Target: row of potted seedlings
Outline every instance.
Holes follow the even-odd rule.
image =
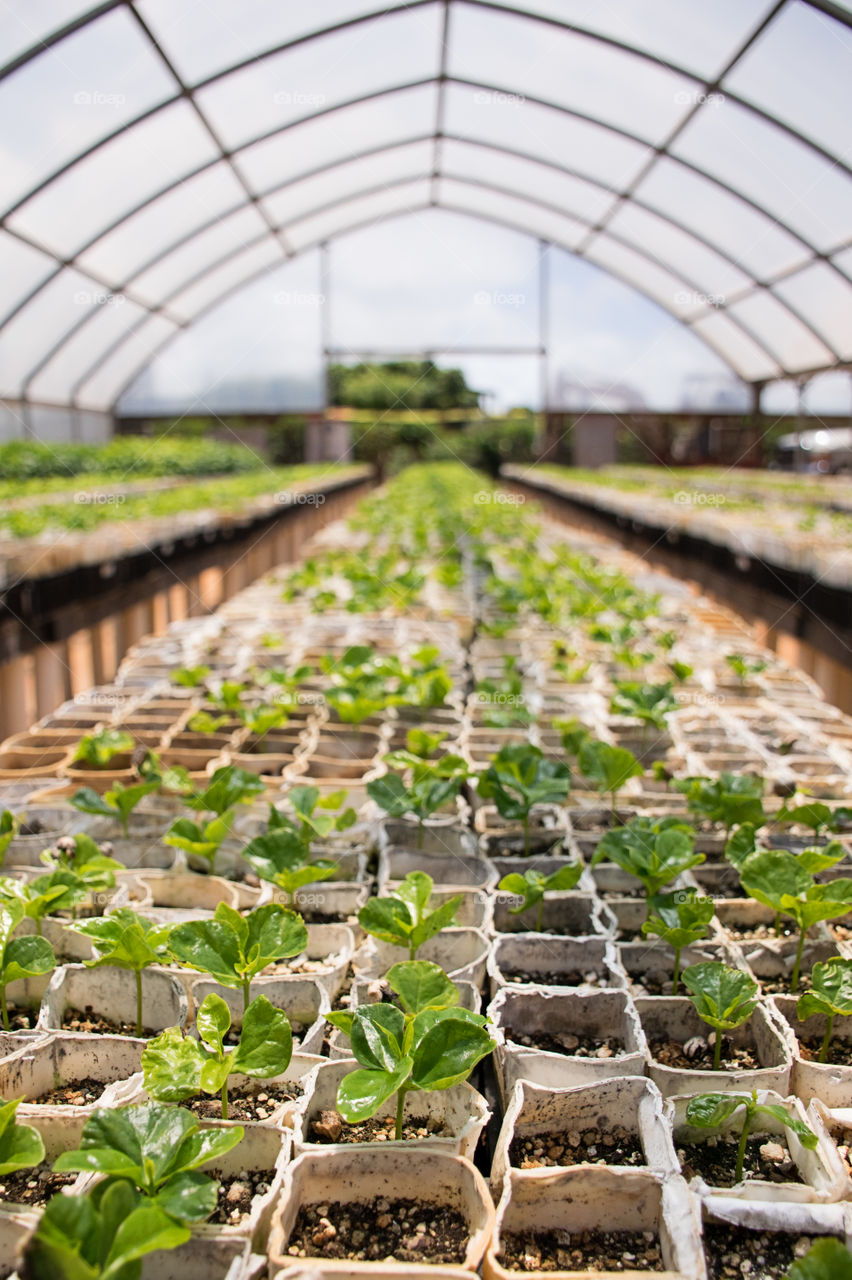
[[[647,1270],[693,1276],[727,1274],[733,1222],[743,1240],[767,1239],[784,1266],[820,1236],[810,1267],[843,1235],[846,1173],[828,1135],[844,1137],[843,1112],[791,1100],[792,1043],[745,961],[745,938],[732,941],[723,909],[758,908],[761,949],[790,975],[799,938],[772,937],[778,907],[730,893],[761,889],[753,860],[777,851],[776,835],[803,828],[794,818],[766,827],[754,799],[775,817],[779,804],[743,775],[675,781],[649,767],[662,730],[557,713],[599,705],[616,692],[597,679],[584,705],[572,697],[579,683],[526,669],[525,657],[550,643],[554,619],[512,615],[506,628],[489,590],[473,647],[468,698],[419,709],[407,726],[402,705],[383,707],[383,746],[345,799],[303,772],[273,813],[254,797],[277,798],[256,775],[226,766],[182,796],[180,775],[152,760],[129,829],[148,811],[154,829],[142,844],[172,850],[205,869],[202,905],[192,903],[184,867],[139,869],[139,849],[113,842],[130,869],[87,867],[102,877],[55,922],[65,941],[115,948],[114,930],[141,935],[156,961],[140,967],[143,1002],[156,972],[186,1007],[165,1004],[149,1035],[105,1038],[84,1067],[106,1090],[84,1088],[70,1110],[82,1127],[67,1149],[98,1145],[81,1137],[86,1115],[143,1105],[137,1125],[158,1128],[157,1107],[179,1110],[175,1093],[205,1080],[203,1132],[258,1128],[285,1137],[274,1161],[266,1150],[257,1231],[181,1224],[168,1194],[154,1206],[190,1237],[145,1265],[187,1271],[202,1239],[221,1274],[230,1267],[296,1275],[316,1269],[396,1272],[485,1268],[486,1274]],[[62,1206],[42,1217],[24,1266],[57,1265],[62,1234],[78,1253],[109,1240],[110,1225],[150,1208],[152,1186],[131,1185],[132,1202],[103,1189],[107,1164],[88,1163],[73,1190],[92,1204],[76,1238]],[[37,1097],[25,1059],[40,1062],[43,1082],[91,1032],[50,1031],[45,972],[28,977],[35,1027],[12,1033],[10,1088]],[[666,1036],[712,1059],[726,1032],[757,1049],[758,1062],[735,1073],[663,1063],[665,1088],[656,1085],[648,1032],[657,1018]],[[798,965],[812,999],[841,992],[843,944],[811,925]],[[829,823],[809,814],[823,864],[795,862],[810,878],[786,886],[810,905],[833,874],[835,915],[846,911]],[[275,1110],[274,1073],[246,1087],[267,1115],[233,1119],[241,1066],[279,1068],[288,1047],[283,1017],[297,1046],[282,1072],[289,1096]],[[106,963],[89,970],[65,966],[49,981],[55,1010],[75,975],[123,975],[123,1020],[135,1031],[136,971]],[[745,1124],[759,1136],[758,1169],[732,1188],[714,1181],[726,1154],[732,1168]],[[104,838],[121,824],[115,787],[92,788],[119,813],[77,813],[72,828]],[[295,953],[257,951],[246,991],[248,953],[273,920],[286,921]],[[386,652],[401,624],[347,630],[335,647],[340,657],[364,637]],[[719,865],[715,917],[697,885],[696,845]],[[79,836],[63,850],[72,877],[100,856]],[[250,1183],[249,1157],[235,1147],[210,1167]],[[689,1133],[723,1145],[717,1164],[692,1166]],[[670,995],[676,944],[682,929],[701,931],[681,948],[684,996]],[[219,943],[215,970],[190,968],[200,936]],[[805,1171],[778,1217],[781,1165]],[[17,866],[15,818],[9,813],[7,866]],[[373,1126],[369,1148],[345,1140],[360,1125]],[[226,839],[207,828],[235,809]],[[842,805],[829,814],[843,855]],[[835,1020],[828,1046],[845,1028],[842,1012],[822,1010]],[[617,740],[621,728],[634,732],[635,753]],[[654,1011],[673,1001],[676,1026]],[[32,867],[13,877],[23,886],[37,879]],[[24,1102],[23,1121],[46,1106]],[[329,923],[328,907],[341,907],[342,922]],[[304,912],[306,939],[289,910]],[[49,942],[51,912],[38,917]],[[335,879],[345,858],[352,881]]]

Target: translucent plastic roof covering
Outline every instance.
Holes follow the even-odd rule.
[[[826,0],[641,0],[603,5],[599,0],[420,0],[372,5],[366,0],[204,0],[108,0],[96,5],[69,0],[0,0],[0,111],[6,124],[0,168],[0,396],[107,409],[161,345],[232,291],[322,242],[365,225],[436,205],[506,225],[575,252],[657,301],[749,381],[802,377],[852,360],[852,189],[848,133],[852,104],[850,5]]]

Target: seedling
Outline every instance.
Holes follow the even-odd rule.
[[[36,1128],[18,1123],[16,1119],[16,1112],[22,1098],[0,1103],[0,1177],[4,1177],[23,1168],[29,1168],[40,1164],[45,1158],[45,1149],[41,1135]]]
[[[135,744],[133,737],[129,733],[116,729],[104,729],[92,734],[82,736],[77,745],[71,763],[82,762],[87,768],[98,769],[108,769],[115,755],[124,755],[133,751]]]
[[[423,944],[453,922],[455,914],[462,901],[462,895],[455,895],[434,909],[428,909],[434,882],[428,874],[420,871],[409,872],[400,885],[387,896],[371,898],[358,913],[359,924],[369,934],[393,945],[407,948],[410,960],[414,960],[419,949]]]
[[[204,665],[180,668],[173,672],[171,678],[173,683],[181,687],[194,688],[200,687],[211,673],[211,667]]]
[[[187,797],[187,806],[194,810],[212,813],[221,817],[238,804],[248,804],[265,792],[265,786],[255,774],[232,765],[221,767],[214,772],[206,789]]]
[[[852,1254],[837,1238],[828,1236],[817,1240],[804,1257],[794,1261],[787,1273],[786,1280],[852,1280]]]
[[[844,829],[848,824],[852,811],[844,806],[833,810],[827,805],[818,801],[809,801],[802,804],[790,807],[785,803],[775,816],[775,822],[779,825],[800,825],[809,827],[814,833],[815,838],[819,838],[828,831],[836,833]]]
[[[694,673],[694,668],[690,665],[673,659],[668,665],[676,682],[679,684],[683,683],[691,677]]]
[[[55,968],[56,960],[52,947],[47,940],[37,935],[12,936],[14,931],[24,918],[24,908],[20,900],[6,899],[0,903],[0,1012],[3,1028],[6,1032],[10,1032],[6,993],[8,984],[16,980],[50,973]]]
[[[201,1166],[224,1155],[238,1145],[244,1135],[243,1127],[201,1130],[198,1119],[187,1109],[150,1103],[111,1109],[97,1109],[83,1127],[79,1148],[61,1153],[53,1165],[54,1172],[85,1172],[105,1175],[107,1186],[119,1180],[128,1181],[143,1198],[143,1202],[156,1207],[183,1225],[205,1221],[215,1210],[218,1196],[218,1182],[199,1171]]]
[[[237,712],[241,709],[243,696],[249,692],[250,686],[242,682],[223,680],[218,690],[214,690],[209,693],[210,702],[222,711]]]
[[[221,1094],[221,1119],[228,1120],[228,1077],[238,1072],[253,1078],[266,1079],[285,1073],[292,1057],[292,1034],[288,1017],[262,994],[251,1001],[244,1011],[239,1041],[234,1050],[226,1050],[224,1042],[231,1028],[231,1017],[227,1002],[212,992],[202,1002],[195,1017],[198,1039],[183,1036],[181,1029],[173,1026],[148,1043],[142,1054],[144,1087],[150,1096],[165,1102],[180,1102],[199,1093]]]
[[[129,908],[118,908],[109,915],[91,920],[73,923],[68,927],[90,939],[93,945],[94,959],[83,962],[90,968],[108,966],[129,970],[134,973],[136,986],[136,1036],[143,1036],[143,999],[142,974],[149,965],[168,963],[167,942],[170,926],[158,926]]]
[[[391,817],[401,817],[411,812],[418,820],[417,848],[422,848],[425,820],[459,794],[463,782],[469,775],[468,766],[461,756],[448,754],[435,762],[414,759],[404,762],[409,767],[411,780],[407,786],[400,774],[388,773],[367,783],[367,794]],[[401,752],[385,757],[386,761],[399,761]]]
[[[551,726],[559,733],[563,750],[570,755],[577,756],[585,743],[591,739],[591,731],[576,717],[564,719],[554,719]]]
[[[686,795],[689,812],[714,823],[723,823],[725,830],[725,840],[729,838],[734,827],[746,823],[759,827],[766,821],[762,800],[764,789],[764,780],[756,775],[746,774],[738,775],[723,771],[718,778],[696,777],[675,780],[673,784],[676,790]]]
[[[113,888],[115,884],[114,870],[121,868],[121,864],[101,853],[97,844],[88,836],[82,834],[75,837],[63,837],[53,849],[45,850],[40,857],[52,870],[27,881],[5,876],[0,879],[0,899],[19,901],[26,916],[35,921],[37,934],[41,936],[43,917],[58,911],[70,911],[75,914],[77,906],[93,894],[97,895]]]
[[[801,1022],[817,1014],[822,1014],[826,1020],[826,1029],[818,1059],[822,1063],[827,1061],[835,1016],[852,1016],[852,960],[835,957],[828,961],[815,963],[811,978],[811,990],[802,994],[797,1003],[797,1016]]]
[[[443,706],[452,687],[452,680],[445,666],[439,662],[440,650],[434,646],[424,646],[411,654],[412,667],[401,672],[398,690],[401,705],[429,708]]]
[[[521,905],[509,909],[510,914],[516,915],[521,914],[537,906],[536,931],[541,932],[545,894],[549,892],[573,890],[583,872],[583,863],[570,863],[547,876],[533,869],[527,870],[523,874],[513,873],[504,876],[499,883],[498,889],[523,898]]]
[[[21,816],[13,814],[10,810],[4,809],[0,815],[0,864],[1,866],[9,846],[20,830],[21,822]]]
[[[251,840],[242,851],[242,856],[261,879],[278,887],[286,895],[288,907],[294,907],[296,892],[308,884],[331,879],[338,872],[338,864],[331,860],[322,858],[310,860],[308,848],[293,830],[277,829]]]
[[[704,1094],[691,1098],[687,1105],[685,1117],[688,1124],[705,1129],[717,1129],[741,1107],[745,1110],[737,1151],[734,1181],[739,1184],[743,1177],[745,1155],[748,1139],[759,1116],[770,1116],[795,1134],[804,1147],[811,1150],[815,1149],[818,1143],[817,1135],[802,1121],[788,1111],[783,1105],[757,1103],[757,1091],[752,1091],[750,1096],[712,1093]]]
[[[649,822],[650,830],[639,821],[634,820],[630,825],[608,832],[600,841],[595,851],[592,862],[593,867],[606,859],[610,860],[642,883],[647,899],[653,898],[667,884],[685,871],[704,862],[704,855],[695,852],[693,832],[685,830],[675,821],[671,827]]]
[[[70,802],[73,807],[81,812],[108,817],[118,822],[121,826],[124,836],[128,836],[129,821],[132,813],[146,795],[158,790],[160,786],[159,781],[147,781],[128,786],[118,782],[102,795],[92,788],[82,788],[76,791]]]
[[[758,901],[770,907],[778,914],[792,917],[800,931],[791,983],[791,992],[795,993],[798,987],[804,943],[808,929],[819,921],[832,919],[846,914],[852,906],[852,878],[837,878],[824,884],[815,882],[813,875],[795,855],[783,850],[753,852],[742,864],[740,875],[744,890]]]
[[[747,684],[750,678],[763,672],[769,666],[768,661],[756,658],[748,658],[738,653],[732,653],[725,656],[726,664],[736,676],[741,688]]]
[[[177,818],[163,837],[163,844],[182,849],[190,855],[206,860],[209,864],[210,875],[214,872],[217,854],[222,844],[230,833],[236,814],[232,809],[221,816],[217,816],[206,822],[197,823],[188,818]]]
[[[435,755],[447,735],[445,731],[433,733],[417,728],[406,731],[406,749],[391,753],[385,758],[388,763],[393,762],[393,767],[401,767],[429,760]]]
[[[670,681],[660,684],[620,681],[615,684],[615,692],[610,704],[610,710],[614,713],[638,718],[642,725],[642,748],[644,752],[648,730],[653,727],[662,733],[666,728],[668,717],[678,706],[677,700],[672,694],[672,685]]]
[[[87,1195],[70,1197],[58,1194],[49,1201],[24,1249],[20,1280],[138,1280],[141,1273],[139,1260],[148,1253],[176,1248],[188,1242],[191,1236],[190,1229],[178,1223],[160,1208],[145,1201],[126,1180],[117,1180],[101,1191],[97,1185]]]
[[[582,775],[597,785],[598,792],[609,794],[613,822],[617,822],[616,798],[618,793],[632,777],[642,775],[643,769],[637,758],[628,749],[611,745],[599,740],[595,739],[582,744],[579,754],[579,768]]]
[[[733,1030],[747,1021],[757,1007],[758,983],[743,971],[716,961],[709,961],[690,966],[683,971],[683,981],[691,994],[690,998],[700,1018],[715,1030],[713,1070],[720,1070],[723,1032]]]
[[[288,717],[287,711],[283,705],[269,705],[265,704],[257,707],[240,711],[240,717],[246,727],[252,735],[258,738],[262,738],[272,730],[286,724]]]
[[[227,714],[217,716],[203,710],[199,710],[192,715],[187,722],[187,729],[194,733],[199,733],[205,736],[209,736],[217,733],[231,721],[231,716]]]
[[[642,925],[642,935],[657,935],[675,951],[672,993],[677,995],[680,976],[680,962],[682,950],[707,936],[710,922],[715,912],[715,904],[711,898],[698,896],[696,890],[690,889],[655,895],[648,899],[648,918]]]
[[[395,1140],[402,1140],[405,1098],[409,1092],[443,1090],[465,1081],[476,1064],[493,1050],[493,1042],[485,1028],[486,1018],[457,1007],[458,991],[437,966],[418,963],[394,965],[386,977],[393,990],[399,995],[402,1008],[384,1003],[360,1006],[353,1012],[326,1016],[349,1035],[352,1053],[361,1067],[345,1076],[338,1089],[337,1108],[347,1123],[358,1124],[372,1117],[389,1098],[396,1096]]]
[[[298,954],[307,946],[308,936],[306,927],[298,914],[278,904],[268,904],[255,908],[244,916],[226,904],[218,903],[212,920],[189,921],[171,928],[168,939],[168,952],[182,966],[208,974],[222,986],[243,991],[244,1010],[249,1006],[251,981],[269,965]]]
[[[567,798],[571,784],[571,772],[567,765],[547,758],[540,749],[527,743],[508,743],[493,756],[486,772],[479,777],[478,790],[481,797],[493,800],[499,813],[505,819],[522,821],[524,834],[524,853],[528,855],[530,847],[530,813],[535,804],[559,804]]]
[[[322,796],[318,788],[314,786],[295,786],[289,791],[287,799],[299,822],[298,829],[270,805],[269,831],[286,827],[297,831],[302,842],[306,847],[315,838],[323,839],[333,834],[347,830],[355,824],[358,816],[352,807],[341,808],[346,798],[346,792],[342,790]],[[276,815],[273,822],[273,811]]]

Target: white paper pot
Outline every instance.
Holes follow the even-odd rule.
[[[602,904],[591,894],[573,891],[546,893],[544,901],[542,918],[543,932],[558,931],[561,935],[576,938],[595,935],[599,937],[612,933],[615,922],[607,907]],[[535,921],[538,907],[519,915],[512,915],[509,909],[520,904],[521,900],[518,896],[497,892],[494,901],[494,930],[499,933],[527,933],[530,928],[530,920]]]
[[[670,993],[674,968],[674,952],[667,943],[650,937],[640,942],[615,943],[619,961],[626,973],[629,987],[634,997],[653,998],[645,986],[645,982],[661,983],[663,993]],[[722,961],[729,964],[735,964],[734,953],[727,944],[705,939],[682,950],[680,972],[690,965],[708,961]],[[679,980],[679,991],[685,990]]]
[[[380,1144],[382,1150],[393,1149],[410,1152],[428,1149],[472,1159],[480,1135],[491,1116],[486,1100],[469,1084],[465,1082],[446,1090],[408,1093],[405,1101],[404,1116],[435,1118],[451,1131],[447,1137],[431,1136],[421,1139],[396,1142],[392,1138]],[[297,1119],[294,1138],[296,1156],[307,1150],[374,1150],[379,1144],[366,1142],[333,1144],[318,1143],[311,1139],[311,1123],[318,1118],[322,1111],[336,1109],[337,1090],[342,1079],[360,1066],[354,1058],[323,1062],[312,1074],[307,1104]],[[376,1112],[379,1117],[395,1116],[396,1101],[393,1097]]]
[[[588,984],[582,977],[576,989],[585,990],[626,987],[626,977],[619,963],[615,947],[610,940],[602,937],[588,937],[579,939],[534,933],[500,934],[494,939],[487,967],[492,999],[502,987],[509,985],[570,985],[550,977],[546,983],[536,975],[553,972],[568,977],[575,971],[582,975],[593,973],[601,975],[597,981]],[[530,983],[518,984],[505,976],[514,972],[531,972]]]
[[[146,909],[146,914],[150,914],[150,908],[157,909],[199,910],[213,913],[220,902],[237,909],[241,906],[235,885],[221,877],[194,873],[190,871],[169,871],[158,874],[152,871],[139,874],[136,882],[150,894],[150,907]]]
[[[790,1234],[792,1244],[802,1236],[815,1237],[830,1235],[838,1237],[848,1248],[852,1242],[849,1235],[849,1208],[842,1204],[798,1204],[787,1201],[770,1202],[739,1199],[727,1196],[714,1196],[701,1202],[705,1229],[708,1224],[721,1224],[735,1228],[738,1240],[745,1241],[751,1232],[765,1232]]]
[[[341,989],[351,961],[355,945],[352,931],[348,926],[337,924],[307,925],[308,941],[305,951],[291,961],[285,960],[281,962],[282,968],[276,971],[272,968],[261,973],[252,983],[252,996],[263,994],[268,983],[295,982],[308,978],[316,980],[327,992],[329,1000],[333,1002]],[[289,966],[297,966],[292,972],[288,972]]]
[[[136,1023],[136,981],[134,972],[110,966],[89,969],[81,965],[65,965],[55,971],[43,997],[39,1022],[43,1030],[60,1032],[63,1016],[68,1007],[83,1011],[91,1008],[95,1014],[115,1022]],[[186,1027],[188,1014],[188,1000],[182,985],[171,974],[156,968],[149,968],[142,973],[142,1005],[144,1025],[156,1034],[171,1026]]]
[[[756,1052],[761,1066],[754,1069],[730,1071],[722,1067],[718,1072],[712,1069],[689,1069],[664,1066],[651,1057],[651,1041],[661,1037],[684,1042],[695,1035],[707,1038],[711,1030],[700,1018],[690,1000],[684,997],[636,998],[635,1003],[648,1045],[648,1073],[658,1086],[664,1097],[705,1092],[732,1092],[756,1089],[771,1089],[784,1096],[788,1095],[792,1062],[790,1051],[773,1017],[760,1003],[748,1021],[729,1034],[734,1045],[750,1045]]]
[[[852,1106],[852,1066],[830,1062],[831,1048],[829,1048],[829,1060],[825,1063],[805,1059],[802,1055],[798,1039],[800,1035],[823,1038],[826,1028],[826,1018],[822,1015],[815,1015],[801,1023],[796,1014],[797,997],[776,995],[769,998],[770,1007],[776,1010],[779,1025],[792,1057],[791,1091],[806,1104],[813,1099],[818,1099],[831,1109]],[[852,1038],[852,1016],[838,1016],[834,1019],[832,1039],[848,1045]]]
[[[378,877],[379,893],[386,893],[391,884],[396,885],[412,871],[427,871],[436,886],[486,890],[494,887],[496,883],[496,873],[490,860],[476,855],[433,854],[428,855],[406,850],[389,849],[381,851],[379,858]]]
[[[756,1134],[778,1136],[787,1147],[803,1183],[778,1183],[756,1178],[745,1179],[731,1187],[720,1188],[708,1184],[699,1176],[690,1181],[690,1189],[703,1198],[719,1195],[726,1198],[776,1202],[813,1203],[829,1203],[842,1199],[850,1187],[836,1150],[821,1126],[817,1129],[818,1145],[813,1151],[803,1146],[794,1132],[770,1115],[762,1114],[751,1131]],[[725,1134],[740,1139],[745,1110],[740,1109],[717,1128],[709,1130],[689,1125],[685,1117],[690,1096],[684,1095],[666,1100],[665,1115],[676,1149],[684,1143],[699,1143],[714,1135]],[[802,1104],[797,1098],[784,1098],[772,1091],[762,1090],[757,1092],[759,1104],[781,1105],[794,1118],[804,1123],[809,1122]],[[743,1094],[744,1099],[750,1099],[751,1094]]]
[[[520,1079],[514,1086],[498,1137],[492,1162],[491,1185],[495,1198],[499,1198],[506,1172],[511,1168],[509,1154],[513,1139],[542,1135],[554,1141],[568,1132],[594,1128],[606,1131],[619,1126],[632,1133],[640,1142],[644,1152],[646,1165],[658,1174],[678,1173],[679,1167],[668,1126],[664,1123],[662,1098],[654,1083],[643,1076],[627,1076],[566,1089],[548,1089]]]
[[[572,1280],[616,1280],[646,1280],[649,1273],[663,1280],[705,1280],[697,1201],[690,1196],[682,1179],[675,1175],[666,1178],[648,1171],[589,1166],[554,1172],[550,1170],[511,1171],[507,1177],[498,1209],[494,1236],[485,1258],[484,1280],[517,1280],[519,1272],[505,1269],[500,1261],[501,1232],[596,1230],[657,1231],[665,1270],[652,1272],[627,1269],[620,1271],[524,1271],[535,1280],[554,1276]]]
[[[142,1258],[141,1280],[250,1280],[263,1274],[258,1269],[261,1261],[252,1257],[250,1243],[241,1237],[195,1233],[187,1244],[173,1250],[157,1251]]]
[[[478,1268],[494,1226],[494,1211],[485,1181],[473,1166],[462,1158],[431,1151],[354,1149],[350,1151],[312,1152],[299,1156],[288,1168],[283,1194],[273,1218],[268,1251],[270,1271],[294,1265],[286,1250],[300,1206],[330,1200],[338,1203],[369,1202],[378,1197],[423,1200],[433,1203],[437,1212],[443,1205],[460,1213],[469,1224],[470,1236],[462,1269],[470,1273]],[[341,1271],[360,1276],[394,1274],[420,1276],[421,1266],[376,1261],[358,1264],[346,1261],[304,1259],[299,1265],[317,1266],[321,1275],[338,1275]],[[444,1274],[444,1268],[435,1267],[437,1274]]]
[[[280,1195],[286,1168],[291,1158],[292,1136],[290,1130],[258,1124],[245,1125],[245,1135],[238,1144],[223,1156],[201,1167],[203,1172],[212,1177],[229,1178],[243,1170],[268,1173],[269,1190],[253,1198],[250,1212],[237,1224],[206,1223],[193,1228],[193,1234],[200,1237],[211,1236],[247,1238],[255,1252],[264,1253],[266,1248],[272,1212]],[[204,1121],[201,1127],[205,1130],[228,1127],[220,1121]]]
[[[470,856],[476,853],[476,839],[468,830],[458,825],[455,814],[426,820],[423,827],[422,846],[418,846],[418,823],[414,820],[385,818],[379,825],[379,840],[381,849],[398,851],[403,850],[419,853],[426,857],[437,856]]]
[[[0,1061],[0,1095],[6,1100],[23,1097],[24,1101],[19,1109],[18,1118],[22,1122],[31,1109],[44,1114],[63,1113],[69,1109],[80,1115],[91,1114],[94,1106],[109,1106],[116,1083],[124,1081],[140,1070],[143,1042],[126,1037],[63,1034],[48,1036],[25,1045],[16,1053]],[[33,1103],[33,1099],[54,1089],[84,1079],[93,1079],[103,1083],[105,1091],[96,1102],[86,1107],[68,1107]]]
[[[505,987],[497,995],[486,1010],[497,1030],[498,1041],[494,1053],[495,1068],[504,1104],[508,1099],[517,1080],[525,1080],[549,1088],[566,1088],[618,1077],[644,1074],[646,1051],[644,1036],[632,1002],[625,992],[616,990],[585,993],[569,990],[526,989]],[[509,1042],[512,1031],[528,1033],[563,1031],[603,1038],[615,1034],[622,1041],[623,1052],[610,1058],[589,1058],[551,1052]]]
[[[489,948],[488,938],[480,931],[470,928],[454,928],[450,927],[430,939],[419,948],[416,958],[439,964],[453,981],[465,980],[480,986],[483,980]],[[370,973],[375,976],[383,975],[397,962],[410,959],[407,949],[395,946],[377,939],[369,938],[366,953],[369,957]]]

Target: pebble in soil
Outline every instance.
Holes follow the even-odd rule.
[[[97,1103],[106,1088],[106,1083],[92,1078],[85,1078],[48,1091],[30,1100],[36,1104],[83,1107]]]
[[[74,1173],[63,1174],[52,1172],[49,1164],[43,1163],[5,1175],[0,1180],[0,1199],[3,1203],[33,1207],[41,1207],[64,1187],[73,1183],[78,1175]]]
[[[569,1166],[586,1163],[609,1165],[645,1166],[646,1162],[641,1144],[637,1136],[621,1126],[615,1126],[610,1130],[603,1131],[598,1128],[576,1129],[553,1133],[514,1137],[509,1150],[510,1163],[513,1167],[528,1169],[549,1166]]]
[[[573,987],[588,986],[599,988],[607,986],[607,976],[600,971],[558,970],[502,970],[504,982],[515,984],[532,984]]]
[[[8,1009],[9,1027],[9,1032],[15,1032],[35,1029],[39,1014],[39,1008],[30,1009],[26,1008],[17,1009],[10,1005]]]
[[[269,1192],[274,1173],[272,1170],[243,1170],[229,1176],[223,1176],[215,1170],[203,1171],[219,1180],[217,1207],[207,1222],[211,1224],[236,1226],[251,1212],[252,1202],[255,1196],[263,1196]]]
[[[755,1232],[740,1228],[708,1223],[704,1227],[704,1248],[709,1280],[784,1280],[793,1261],[804,1256],[814,1242],[812,1238],[783,1232]]]
[[[830,1040],[826,1063],[848,1066],[852,1065],[852,1041],[835,1036]],[[805,1061],[818,1062],[822,1046],[822,1037],[803,1037],[799,1036],[799,1045],[801,1056]]]
[[[714,1055],[712,1032],[710,1037],[694,1036],[684,1042],[668,1039],[655,1039],[650,1041],[649,1046],[652,1057],[662,1065],[674,1068],[698,1070],[713,1069]],[[760,1068],[761,1063],[755,1049],[749,1046],[733,1045],[726,1037],[722,1044],[721,1067],[730,1070],[752,1070]]]
[[[852,1130],[848,1129],[842,1129],[836,1130],[832,1129],[832,1136],[836,1139],[838,1155],[843,1163],[847,1176],[852,1177]]]
[[[329,1203],[306,1205],[299,1210],[287,1250],[288,1255],[294,1257],[320,1257],[358,1261],[393,1261],[460,1265],[464,1260],[470,1235],[462,1215],[447,1206],[407,1199],[393,1200],[381,1198],[369,1202]]]
[[[391,1116],[381,1117],[375,1116],[364,1122],[356,1124],[347,1124],[337,1110],[325,1109],[310,1124],[310,1137],[312,1141],[323,1144],[347,1144],[365,1142],[386,1142],[395,1138],[395,1118]],[[451,1131],[440,1119],[433,1117],[410,1117],[403,1122],[402,1140],[415,1140],[431,1137],[452,1137]]]
[[[763,941],[771,941],[779,939],[793,939],[798,940],[798,932],[793,925],[785,925],[782,919],[780,931],[776,930],[774,923],[765,923],[748,926],[744,925],[738,925],[732,921],[722,921],[729,938],[734,941],[740,942]]]
[[[79,1033],[118,1035],[132,1037],[137,1035],[135,1022],[114,1021],[94,1013],[91,1006],[86,1006],[85,1012],[72,1008],[66,1008],[62,1018],[61,1030]],[[157,1031],[143,1027],[141,1037],[146,1038],[157,1035]]]
[[[504,1231],[501,1235],[502,1252],[501,1261],[506,1269],[524,1272],[544,1271],[663,1271],[663,1265],[657,1232],[611,1231],[592,1230],[573,1232],[560,1229],[552,1231],[513,1233]]]
[[[683,1175],[688,1179],[699,1176],[710,1186],[733,1187],[739,1137],[732,1135],[712,1135],[704,1141],[678,1144],[677,1153]],[[744,1181],[758,1179],[774,1183],[803,1183],[803,1179],[784,1140],[779,1135],[751,1134],[746,1143],[743,1172]]]
[[[554,1034],[543,1032],[523,1033],[512,1029],[508,1034],[509,1041],[517,1046],[526,1048],[531,1047],[542,1051],[577,1057],[604,1059],[619,1056],[625,1052],[625,1047],[620,1037],[605,1037],[581,1036],[566,1032],[558,1032]]]
[[[272,1085],[267,1083],[265,1087],[241,1086],[228,1086],[228,1119],[234,1121],[268,1121],[280,1106],[293,1101],[304,1093],[302,1087],[298,1082],[287,1082],[286,1085]],[[221,1119],[221,1097],[217,1095],[201,1095],[188,1099],[181,1104],[203,1119]]]

